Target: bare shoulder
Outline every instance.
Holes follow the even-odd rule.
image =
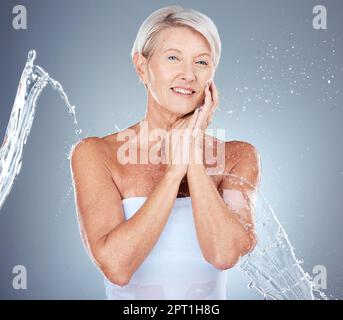
[[[81,140],[74,145],[71,150],[70,155],[70,161],[71,169],[75,172],[79,170],[88,170],[89,168],[98,169],[102,168],[109,174],[112,176],[112,168],[114,163],[112,154],[113,154],[110,143],[103,138],[97,137],[88,137]]]
[[[231,141],[226,141],[225,144],[225,152],[227,156],[235,157],[238,161],[245,159],[251,158],[251,159],[259,157],[259,155],[258,151],[255,146],[248,142],[244,141],[241,141],[233,140]]]
[[[71,150],[71,160],[72,162],[77,161],[82,159],[87,160],[85,159],[91,160],[91,158],[100,156],[106,154],[106,145],[107,143],[102,139],[104,138],[94,137],[88,137],[81,140],[74,145]]]
[[[230,171],[232,167],[243,159],[248,159],[255,160],[260,157],[258,151],[250,142],[236,140],[226,141],[220,139],[206,134],[206,140],[210,142],[206,144],[217,150],[216,153],[224,151],[225,155],[225,162],[226,172]]]
[[[221,140],[216,138],[215,142],[217,146],[221,146],[221,150],[225,155],[224,166],[221,177],[219,187],[225,181],[228,174],[235,174],[243,176],[246,176],[250,178],[254,178],[254,180],[258,180],[260,175],[260,156],[258,151],[256,147],[250,143],[245,141],[234,140],[228,141]]]
[[[260,155],[256,147],[250,143],[245,141],[226,141],[226,152],[232,156],[235,160],[235,164],[230,166],[230,170],[226,173],[231,173],[237,176],[246,178],[249,183],[250,187],[257,188],[260,180],[261,172],[261,164]]]

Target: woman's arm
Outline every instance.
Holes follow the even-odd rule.
[[[253,220],[253,207],[251,199],[256,191],[260,175],[260,163],[259,156],[256,150],[251,144],[242,142],[236,143],[237,149],[235,154],[240,154],[239,160],[231,169],[230,162],[231,151],[229,147],[229,142],[225,143],[225,160],[223,164],[217,163],[220,167],[224,165],[224,173],[239,176],[250,183],[239,184],[231,179],[223,179],[218,189],[223,191],[222,197],[207,172],[203,163],[204,157],[204,141],[205,131],[219,102],[218,91],[213,80],[205,88],[204,103],[201,108],[192,134],[191,149],[191,160],[187,172],[187,177],[192,203],[196,233],[204,258],[218,269],[227,269],[233,267],[240,257],[254,248],[256,241]]]
[[[176,197],[182,177],[169,170],[156,186],[140,209],[130,219],[125,220],[120,194],[112,178],[111,172],[108,168],[104,142],[99,138],[87,138],[78,144],[72,152],[71,165],[79,222],[84,242],[94,261],[110,281],[122,286],[128,283],[132,275],[143,262],[156,243],[167,221]]]
[[[233,267],[237,262],[241,256],[252,250],[255,245],[256,241],[253,225],[253,209],[249,199],[257,188],[260,175],[260,169],[259,156],[255,148],[251,145],[247,143],[238,143],[241,156],[237,164],[227,173],[244,178],[250,182],[250,184],[239,184],[237,179],[224,179],[218,188],[223,191],[223,198],[219,193],[211,179],[206,173],[205,165],[201,164],[190,164],[188,169],[187,176],[192,202],[196,231],[198,239],[204,258],[217,268],[223,270]],[[230,149],[226,146],[226,150]]]

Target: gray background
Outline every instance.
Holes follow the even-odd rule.
[[[46,88],[39,100],[35,119],[24,153],[22,170],[0,213],[0,298],[5,299],[105,299],[102,277],[88,257],[81,243],[75,211],[67,154],[72,144],[86,136],[104,136],[135,123],[144,116],[146,104],[146,94],[133,69],[129,53],[140,24],[153,10],[175,3],[167,1],[30,1],[0,1],[0,135],[4,135],[20,77],[29,49],[37,50],[36,63],[62,84],[76,108],[79,125],[75,126],[62,101],[52,89]],[[342,196],[343,178],[342,79],[343,71],[342,58],[343,2],[339,0],[323,1],[196,1],[177,2],[182,5],[202,11],[214,20],[221,36],[223,48],[221,61],[215,80],[221,94],[220,106],[215,115],[211,127],[225,128],[228,133],[226,139],[248,141],[258,149],[262,162],[261,191],[272,207],[286,230],[299,258],[304,259],[304,269],[311,274],[314,265],[323,265],[327,268],[329,297],[341,299],[343,295],[343,254],[341,249],[343,201]],[[262,299],[259,294],[247,288],[248,279],[234,267],[229,273],[230,299]],[[315,30],[312,26],[312,7],[317,4],[325,5],[328,12],[328,30]],[[12,267],[19,264],[25,265],[28,272],[28,290],[14,290],[12,286]],[[18,3],[27,7],[28,30],[13,30],[12,25],[12,9]],[[84,133],[79,137],[73,132],[79,126]]]

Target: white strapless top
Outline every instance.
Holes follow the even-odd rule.
[[[105,277],[105,283],[107,299],[122,300],[134,300],[147,299],[156,300],[163,299],[171,300],[178,299],[182,300],[193,299],[204,299],[208,300],[223,299],[227,299],[226,294],[226,289],[227,273],[216,268],[205,260],[202,254],[197,239],[192,210],[191,197],[184,198],[176,198],[173,209],[169,216],[168,220],[157,242],[141,265],[132,276],[129,283],[122,287],[112,283]],[[126,219],[132,217],[143,204],[147,198],[145,197],[133,197],[122,200],[123,207]]]

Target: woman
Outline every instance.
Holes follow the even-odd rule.
[[[218,104],[218,93],[213,80],[220,56],[221,44],[217,29],[212,20],[202,13],[177,6],[171,6],[155,11],[142,23],[132,50],[132,60],[137,73],[147,90],[147,110],[143,120],[120,132],[100,138],[96,137],[87,138],[77,144],[72,153],[71,163],[80,228],[84,242],[92,259],[104,275],[108,299],[226,299],[226,274],[223,270],[233,267],[241,256],[252,250],[256,242],[253,225],[252,197],[257,188],[260,174],[259,156],[255,148],[247,142],[235,141],[225,142],[204,133]],[[234,179],[225,179],[229,175],[242,178],[239,183]],[[216,163],[209,157],[217,153]]]

